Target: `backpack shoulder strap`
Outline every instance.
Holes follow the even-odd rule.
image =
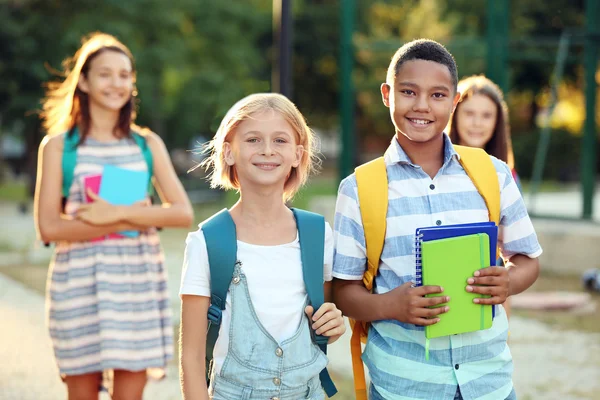
[[[152,183],[153,171],[153,159],[152,152],[149,146],[148,146],[146,138],[139,133],[131,131],[131,134],[134,140],[141,150],[146,163],[149,175],[148,194],[151,195],[153,194],[153,187]]]
[[[380,257],[383,249],[385,239],[386,227],[386,220],[388,204],[388,184],[386,166],[383,156],[376,159],[360,166],[355,169],[355,176],[356,176],[361,217],[365,236],[368,268],[363,277],[363,282],[368,290],[372,290],[373,286],[373,282],[378,270]]]
[[[218,337],[223,311],[226,305],[226,297],[237,259],[237,244],[235,224],[228,210],[224,209],[200,225],[204,235],[207,249],[210,272],[211,299],[208,314],[208,327],[206,345],[207,380],[209,379],[210,367],[213,357],[213,350]]]
[[[303,277],[310,303],[316,311],[324,302],[323,277],[324,244],[325,236],[325,222],[324,217],[318,214],[294,208],[292,208],[297,225],[300,245]],[[328,341],[324,340],[325,344]]]
[[[324,217],[318,214],[294,208],[292,208],[298,229],[298,233],[300,246],[303,277],[309,300],[314,310],[318,310],[325,301],[324,296],[323,277],[325,230],[325,221]],[[329,398],[338,392],[327,370],[325,368],[320,374],[321,385]],[[325,354],[327,354],[327,348],[328,338],[321,335],[315,335],[314,339],[316,343]]]
[[[490,157],[483,149],[454,145],[456,151],[460,157],[460,162],[463,167],[487,205],[489,216],[489,220],[499,225],[500,215],[500,192],[499,183],[496,170]]]
[[[369,291],[373,290],[374,280],[378,271],[379,263],[385,240],[387,211],[388,205],[388,184],[386,166],[383,156],[355,168],[355,172],[361,217],[365,238],[367,257],[367,269],[363,276],[363,283]],[[362,350],[361,341],[366,341],[370,324],[358,321],[350,320],[352,328],[351,347],[352,363],[356,400],[367,400],[367,389],[363,362],[361,358]]]
[[[66,132],[64,139],[62,159],[62,171],[63,175],[62,184],[62,194],[63,198],[67,198],[74,179],[74,172],[77,160],[77,148],[80,138],[80,136],[77,128]]]

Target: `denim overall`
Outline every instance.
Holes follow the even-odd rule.
[[[219,374],[213,374],[209,391],[213,400],[297,400],[302,399],[321,400],[326,398],[319,381],[319,374],[327,365],[327,358],[312,340],[308,319],[302,308],[302,319],[295,333],[289,338],[279,343],[269,334],[259,321],[251,301],[245,276],[238,263],[235,268],[229,290],[231,301],[231,320],[229,332],[229,348]]]

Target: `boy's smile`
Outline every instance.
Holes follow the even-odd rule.
[[[402,64],[395,79],[393,91],[389,83],[382,84],[381,91],[384,104],[390,108],[390,115],[396,129],[400,143],[407,140],[412,142],[425,143],[441,137],[459,97],[455,90],[449,69],[444,65],[433,61],[417,60],[411,60]]]

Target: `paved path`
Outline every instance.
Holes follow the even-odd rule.
[[[599,398],[600,388],[600,334],[594,334],[560,330],[535,321],[514,317],[511,321],[511,347],[515,361],[514,381],[520,400],[555,399],[579,400]],[[0,315],[2,319],[0,332],[0,400],[58,400],[66,398],[64,385],[59,380],[44,322],[44,300],[42,296],[19,283],[0,274]],[[5,205],[0,204],[0,220],[2,224],[0,231],[0,264],[20,264],[34,262],[47,262],[51,250],[33,244],[35,236],[31,215],[20,215]],[[171,297],[175,316],[179,316],[178,290],[185,232],[174,235],[166,236],[163,242],[167,255]],[[149,383],[144,400],[167,400],[180,398],[176,363],[169,365],[168,377],[163,381]],[[329,349],[332,369],[343,375],[350,376],[349,333]],[[575,207],[576,196],[570,195],[569,204]],[[547,204],[551,204],[551,200],[561,198],[550,196]],[[9,247],[13,249],[10,253],[5,251]],[[109,396],[103,395],[102,399],[106,400]],[[595,212],[600,211],[599,204]]]
[[[597,399],[600,392],[600,335],[573,331],[561,331],[535,321],[514,317],[511,321],[511,348],[515,361],[514,381],[520,399],[545,400],[561,399],[574,400]],[[3,318],[0,335],[0,400],[60,400],[66,398],[64,385],[59,380],[44,322],[44,299],[38,293],[0,274],[0,314]],[[146,389],[144,399],[170,400],[180,398],[176,363],[169,365],[167,378],[159,382],[151,382]],[[330,348],[331,369],[349,377],[350,371],[349,334]],[[109,396],[103,395],[101,399],[106,400]]]
[[[66,400],[65,385],[61,382],[54,362],[51,344],[45,325],[45,317],[44,300],[42,296],[19,283],[0,274],[0,314],[3,318],[0,330],[0,396],[1,400]],[[169,367],[167,378],[160,382],[150,382],[146,389],[144,399],[170,400],[180,399],[177,367],[174,361]],[[105,400],[109,399],[109,395],[103,394],[100,399]]]

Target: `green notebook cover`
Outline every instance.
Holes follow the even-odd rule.
[[[456,334],[488,329],[492,326],[492,305],[479,305],[472,302],[475,297],[490,297],[466,292],[467,280],[475,271],[489,266],[489,238],[487,234],[481,233],[444,239],[422,242],[422,275],[423,285],[441,285],[444,289],[443,294],[428,295],[428,297],[444,295],[450,297],[449,312],[439,315],[440,320],[438,323],[425,327],[425,334],[428,339]]]

